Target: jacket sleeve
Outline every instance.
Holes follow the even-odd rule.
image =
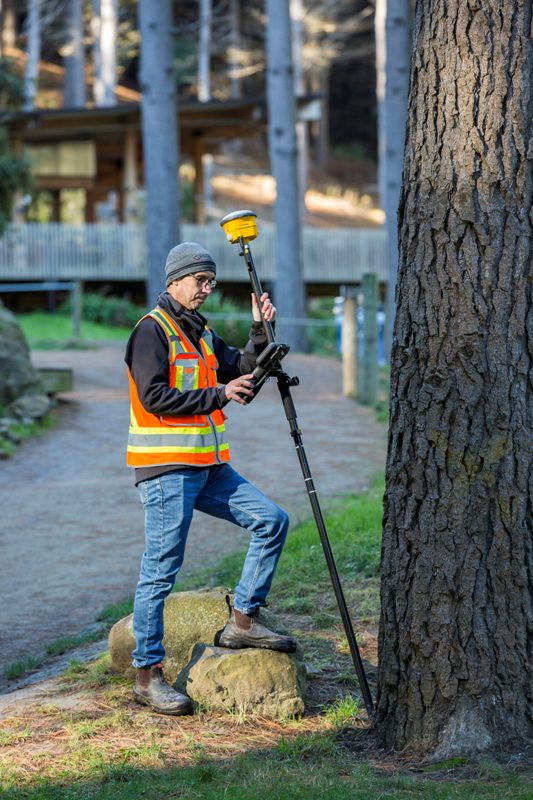
[[[169,386],[168,340],[160,325],[154,320],[146,318],[139,323],[132,333],[127,345],[125,359],[137,388],[140,401],[146,411],[157,415],[176,416],[199,414],[208,414],[224,405],[226,400],[221,389],[216,387],[182,391]]]
[[[213,330],[214,344],[214,350],[218,363],[217,376],[220,384],[225,384],[241,375],[251,373],[255,367],[257,358],[264,349],[267,343],[262,323],[253,322],[251,327],[247,344],[242,352],[237,348],[228,346]]]

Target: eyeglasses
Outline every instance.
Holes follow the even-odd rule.
[[[216,287],[217,283],[217,279],[210,279],[203,277],[198,277],[195,275],[191,275],[196,281],[199,288],[203,288],[208,287],[212,289]]]

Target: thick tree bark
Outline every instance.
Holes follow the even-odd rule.
[[[65,79],[63,105],[67,107],[84,107],[86,100],[84,36],[83,31],[83,17],[82,0],[67,0],[66,13],[66,40],[63,50],[65,66]]]
[[[533,145],[531,128],[533,49],[531,37],[532,7],[521,0],[487,0],[483,3],[460,0],[419,0],[416,13],[404,179],[401,202],[398,302],[392,353],[391,411],[382,557],[382,605],[377,728],[385,745],[443,755],[507,747],[533,735],[533,622],[532,599],[533,397],[532,393],[533,319],[532,171]]]
[[[276,283],[275,300],[279,314],[279,337],[297,350],[304,351],[308,348],[305,328],[290,323],[290,319],[305,317],[305,286],[303,280],[297,164],[297,151],[295,121],[295,105],[291,48],[291,30],[289,6],[286,0],[267,0],[266,6],[268,19],[267,38],[267,88],[269,119],[268,139],[271,167],[276,183],[275,221],[276,227]]]
[[[378,170],[380,202],[386,216],[386,226],[389,242],[389,263],[387,293],[386,338],[386,352],[390,354],[395,308],[395,294],[398,259],[398,210],[403,166],[411,42],[410,0],[376,0],[375,22],[378,118]]]
[[[179,242],[179,194],[178,171],[179,157],[176,90],[173,46],[171,0],[140,0],[139,11],[141,46],[142,129],[146,195],[146,218],[148,253],[147,303],[153,306],[160,291],[164,290],[164,266],[169,250]]]

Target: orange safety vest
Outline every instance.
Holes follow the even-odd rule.
[[[158,416],[147,411],[141,404],[134,381],[128,369],[130,392],[130,424],[127,451],[127,465],[134,467],[143,467],[176,464],[199,466],[209,466],[230,461],[229,447],[225,437],[224,412],[219,408],[208,414],[180,416]],[[167,336],[169,344],[169,385],[182,391],[213,387],[217,386],[217,361],[213,349],[213,337],[209,328],[205,328],[200,339],[200,350],[196,349],[178,326],[166,312],[157,307],[146,315],[159,323]]]

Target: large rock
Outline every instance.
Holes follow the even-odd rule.
[[[0,406],[7,406],[22,395],[38,393],[41,385],[39,373],[31,363],[29,349],[22,331],[14,315],[0,303]]]
[[[171,593],[165,602],[164,614],[165,632],[164,643],[166,655],[163,663],[166,679],[173,684],[177,678],[196,701],[204,703],[212,707],[239,710],[253,710],[265,716],[284,717],[302,713],[306,670],[300,660],[301,650],[292,656],[271,651],[254,649],[230,650],[215,646],[216,635],[225,626],[228,616],[225,598],[226,590],[220,589]],[[112,668],[130,678],[136,673],[131,664],[131,653],[135,646],[131,614],[115,624],[109,633],[109,649]],[[279,632],[284,632],[273,614],[261,608],[261,618],[267,626]]]
[[[192,699],[212,709],[242,712],[251,712],[267,717],[281,719],[302,714],[304,710],[304,697],[306,680],[305,667],[293,655],[267,650],[251,649],[231,650],[199,643],[193,649],[190,662],[178,676],[175,683],[176,688],[187,693]]]
[[[46,416],[51,406],[51,401],[46,395],[32,394],[26,394],[13,401],[10,406],[10,412],[17,418],[26,422],[30,422],[33,420],[41,419]]]
[[[166,652],[164,664],[166,678],[173,682],[178,674],[188,662],[192,648],[199,642],[214,644],[216,634],[224,627],[228,616],[224,590],[216,589],[173,593],[166,598],[164,609],[164,620],[165,636],[163,642]],[[132,614],[115,623],[109,634],[109,649],[112,667],[125,675],[133,675],[134,671],[131,665],[131,654],[135,644],[132,623]]]

